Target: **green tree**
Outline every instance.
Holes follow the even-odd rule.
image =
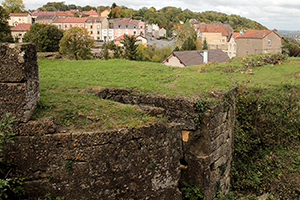
[[[177,31],[177,34],[174,41],[174,46],[179,46],[177,47],[181,48],[184,42],[190,37],[194,42],[195,43],[197,36],[196,37],[196,32],[192,24],[188,21],[187,22],[179,28],[181,29]]]
[[[196,44],[194,40],[193,41],[192,37],[188,37],[188,39],[184,41],[184,42],[181,49],[182,51],[189,50],[196,50]]]
[[[136,38],[133,36],[124,35],[124,38],[122,42],[121,43],[125,46],[123,46],[125,51],[124,56],[124,58],[131,60],[136,60],[137,53],[137,49],[138,45],[136,43]]]
[[[90,36],[88,31],[84,28],[75,27],[71,28],[65,32],[63,37],[60,42],[59,47],[60,45],[60,50],[59,50],[62,55],[67,55],[69,58],[78,60],[79,59],[89,59],[92,57],[91,48],[93,44],[93,41]]]
[[[202,50],[208,50],[209,49],[206,38],[204,38],[202,48]]]
[[[13,39],[11,35],[11,31],[9,26],[7,20],[9,17],[9,16],[6,11],[1,5],[0,7],[0,42],[13,42]]]
[[[23,2],[23,0],[4,0],[2,3],[2,5],[5,9],[7,13],[20,13],[24,12],[25,6]]]
[[[24,42],[31,42],[36,44],[36,50],[39,52],[55,52],[59,51],[59,43],[63,36],[63,32],[62,30],[57,28],[57,26],[53,25],[35,23],[31,26],[29,31],[26,32],[23,39]]]

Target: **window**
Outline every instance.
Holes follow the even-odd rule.
[[[86,24],[85,28],[87,29],[88,28]]]
[[[250,53],[247,51],[246,54],[247,55]]]
[[[100,26],[98,24],[97,28],[100,29]]]
[[[249,43],[249,39],[247,39],[247,43]]]
[[[67,25],[65,25],[65,28],[67,28]]]
[[[93,31],[91,31],[91,34],[93,34]]]
[[[20,33],[17,35],[20,37],[23,35]]]
[[[72,25],[70,25],[70,28],[72,28]]]
[[[100,31],[97,31],[98,36],[100,33]]]
[[[133,32],[135,36],[136,32],[136,31]]]
[[[91,24],[90,28],[92,29],[93,27]]]
[[[271,46],[271,40],[268,40],[268,46]]]

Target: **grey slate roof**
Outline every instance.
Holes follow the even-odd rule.
[[[168,58],[173,55],[179,59],[184,66],[197,65],[203,64],[203,56],[201,55],[201,51],[207,51],[208,53],[208,62],[214,63],[216,61],[220,63],[224,62],[228,62],[227,61],[229,58],[226,53],[225,53],[220,49],[212,49],[212,50],[186,51],[175,51],[170,54],[166,59],[162,61],[163,64],[167,58],[168,60]]]

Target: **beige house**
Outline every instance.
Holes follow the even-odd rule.
[[[236,38],[237,48],[237,56],[245,56],[251,54],[270,53],[274,53],[281,52],[282,50],[282,39],[280,35],[278,34],[276,30],[248,30],[246,31],[241,31],[240,36],[239,34]]]
[[[26,31],[30,30],[30,28],[31,24],[27,24],[29,23],[25,24],[19,24],[16,26],[12,28],[11,27],[11,32],[12,36],[14,39],[14,40],[18,38],[18,42],[22,42],[23,40],[24,34],[25,36]]]
[[[190,51],[175,51],[173,52],[162,61],[161,64],[172,66],[183,67],[193,65],[199,65],[205,63],[211,62],[212,63],[216,62],[223,63],[221,62],[226,62],[229,58],[222,50],[218,49],[214,49],[210,50]]]
[[[108,16],[111,11],[110,9],[105,9],[107,10],[102,11],[100,15],[102,17],[108,17]]]
[[[228,49],[227,54],[229,57],[230,58],[236,57],[236,37],[241,33],[234,32],[234,34],[233,32],[229,38],[228,43]]]
[[[203,41],[206,39],[209,49],[219,49],[223,50],[227,55],[228,53],[228,43],[233,32],[233,30],[230,26],[229,24],[225,24],[219,23],[210,24],[200,23],[196,29],[198,39],[200,37],[200,41],[203,45]]]
[[[61,22],[62,26],[63,31],[64,30],[67,30],[73,27],[78,27],[82,28],[85,27],[85,22],[86,18],[83,18],[75,17],[73,18],[67,18],[65,19]],[[59,23],[53,23],[53,24],[57,25],[61,24]]]
[[[87,17],[84,22],[85,27],[89,32],[93,40],[98,40],[102,39],[102,29],[108,29],[108,19],[105,17]]]
[[[9,26],[17,26],[19,24],[32,24],[32,18],[30,14],[28,13],[10,13],[9,16],[8,22]]]

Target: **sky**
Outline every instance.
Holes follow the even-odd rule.
[[[104,1],[84,0],[86,1],[78,0],[65,0],[65,5],[74,4],[80,6],[84,6],[88,5],[96,7],[101,5],[106,6],[111,6],[114,1],[119,6],[125,6],[137,10],[143,7],[149,8],[153,6],[158,10],[164,7],[171,6],[179,8],[179,7],[183,10],[188,9],[194,12],[215,11],[225,13],[229,15],[234,14],[254,20],[265,26],[269,29],[286,30],[300,30],[300,0],[227,0],[197,0],[199,1],[191,0],[175,0],[171,1],[161,0],[118,0],[112,1],[108,0]],[[27,9],[36,9],[49,2],[56,1],[54,0],[22,0]],[[59,2],[64,0],[60,0]]]

